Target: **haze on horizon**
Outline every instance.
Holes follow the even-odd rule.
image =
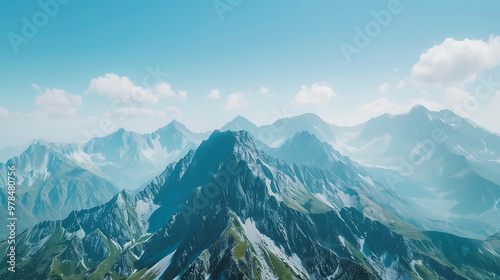
[[[307,3],[295,0],[284,4],[242,2],[225,10],[209,1],[194,7],[185,2],[167,1],[153,4],[87,1],[83,3],[74,2],[48,7],[37,3],[5,3],[0,30],[5,35],[0,48],[0,150],[11,145],[28,143],[35,139],[69,142],[87,140],[84,132],[106,127],[104,135],[122,128],[141,133],[151,132],[175,119],[194,131],[204,132],[219,128],[240,114],[257,125],[269,124],[280,118],[314,113],[329,123],[341,126],[353,126],[385,113],[396,114],[407,112],[415,105],[422,105],[432,111],[450,109],[495,133],[500,133],[500,66],[500,35],[496,29],[498,1],[473,2],[385,1],[358,4],[348,3]],[[36,15],[47,14],[47,21],[42,23]],[[432,14],[427,8],[431,2],[434,8]],[[134,17],[134,24],[125,24]]]

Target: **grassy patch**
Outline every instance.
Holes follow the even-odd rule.
[[[110,254],[108,258],[98,266],[96,270],[88,277],[88,280],[93,280],[102,279],[105,275],[111,271],[111,269],[120,255],[121,253],[121,249],[110,240],[112,239],[106,238],[99,232],[101,235],[101,237],[110,250]]]
[[[278,277],[281,280],[292,280],[294,274],[292,270],[277,257],[272,253],[268,252],[265,254],[265,258],[266,262],[272,270]]]
[[[245,256],[245,254],[247,246],[247,242],[246,240],[243,242],[238,242],[238,245],[233,248],[234,255],[236,259],[240,259]]]

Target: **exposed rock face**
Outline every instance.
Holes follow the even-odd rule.
[[[368,189],[351,176],[338,177],[333,171],[315,167],[293,164],[273,158],[257,148],[247,132],[214,132],[196,151],[188,154],[174,166],[170,166],[139,194],[121,192],[105,204],[88,210],[74,211],[64,221],[41,223],[17,237],[20,243],[18,254],[25,258],[19,264],[19,274],[26,279],[58,279],[66,277],[76,278],[119,279],[123,277],[143,279],[427,279],[438,276],[443,279],[494,279],[500,272],[499,243],[462,238],[443,233],[422,231],[400,220],[362,193]],[[1,274],[2,279],[9,279],[10,274]]]

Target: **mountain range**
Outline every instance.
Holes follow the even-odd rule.
[[[57,143],[37,140],[18,156],[12,158],[4,164],[0,162],[0,184],[5,187],[6,183],[7,166],[16,165],[18,170],[16,177],[19,184],[17,188],[17,214],[20,222],[18,230],[22,231],[33,226],[38,222],[65,218],[71,211],[90,208],[100,205],[108,201],[122,189],[135,189],[147,184],[165,169],[168,164],[177,161],[206,138],[205,134],[193,133],[175,120],[166,126],[148,134],[140,134],[122,129],[105,137],[95,138],[85,143]],[[2,188],[0,192],[0,202],[1,206],[0,217],[6,219],[7,215],[7,200],[6,189]],[[0,238],[6,238],[7,228],[0,228]]]
[[[384,209],[349,186],[354,184],[352,180],[341,180],[333,171],[286,162],[268,155],[258,148],[247,132],[220,132],[216,131],[194,151],[190,152],[175,165],[171,165],[138,194],[122,191],[105,204],[88,210],[75,211],[62,221],[43,222],[18,236],[18,253],[22,258],[16,276],[22,279],[122,279],[299,279],[494,279],[500,272],[500,245],[494,237],[484,241],[459,237],[445,233],[424,231],[410,225],[387,213],[381,216],[367,218],[364,209],[369,208],[383,213]],[[4,272],[1,278],[9,279],[10,275]],[[0,247],[4,251],[7,244],[3,243]]]
[[[75,144],[35,141],[19,155],[0,165],[0,183],[5,184],[5,167],[14,163],[19,169],[18,206],[22,232],[17,236],[18,268],[17,279],[496,279],[500,276],[500,172],[500,137],[449,111],[432,112],[420,105],[405,114],[380,116],[356,127],[341,127],[329,124],[313,114],[281,119],[269,125],[257,126],[240,116],[213,133],[194,133],[176,121],[150,134],[140,134],[121,129],[110,135]],[[2,188],[0,201],[6,210],[6,193]],[[0,277],[7,279],[13,276],[2,269]],[[7,242],[2,242],[0,250],[7,250]]]

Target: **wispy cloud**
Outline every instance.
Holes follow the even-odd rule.
[[[212,99],[219,99],[220,97],[220,93],[218,89],[213,89],[209,91],[211,92],[207,95],[207,98]]]
[[[236,111],[244,109],[248,107],[249,105],[249,101],[245,99],[245,95],[243,93],[237,92],[239,93],[233,93],[228,96],[227,99],[226,103],[222,108],[227,111]]]
[[[323,105],[330,101],[333,97],[337,97],[337,94],[331,89],[333,88],[323,84],[315,83],[310,87],[306,86],[302,86],[300,90],[292,101],[295,105],[300,106],[312,105],[319,106]]]
[[[160,98],[175,98],[180,101],[183,101],[187,99],[187,92],[182,90],[174,91],[169,83],[162,82],[158,83],[154,88],[146,88],[135,85],[127,76],[119,76],[113,73],[107,73],[104,77],[100,77],[92,79],[88,88],[85,94],[97,93],[95,94],[105,95],[112,99],[125,101],[126,100],[131,100],[138,103],[145,104],[154,104],[158,103]]]
[[[380,88],[378,88],[381,93],[386,94],[388,93],[388,90],[390,86],[390,83],[386,82],[382,83],[379,87]]]
[[[41,87],[35,84],[31,85],[41,93],[41,94],[35,98],[35,104],[41,107],[42,111],[37,112],[45,115],[68,116],[75,116],[78,108],[82,105],[82,96],[78,95],[72,95],[61,89],[53,88],[55,89],[47,89],[46,88],[44,92]]]

